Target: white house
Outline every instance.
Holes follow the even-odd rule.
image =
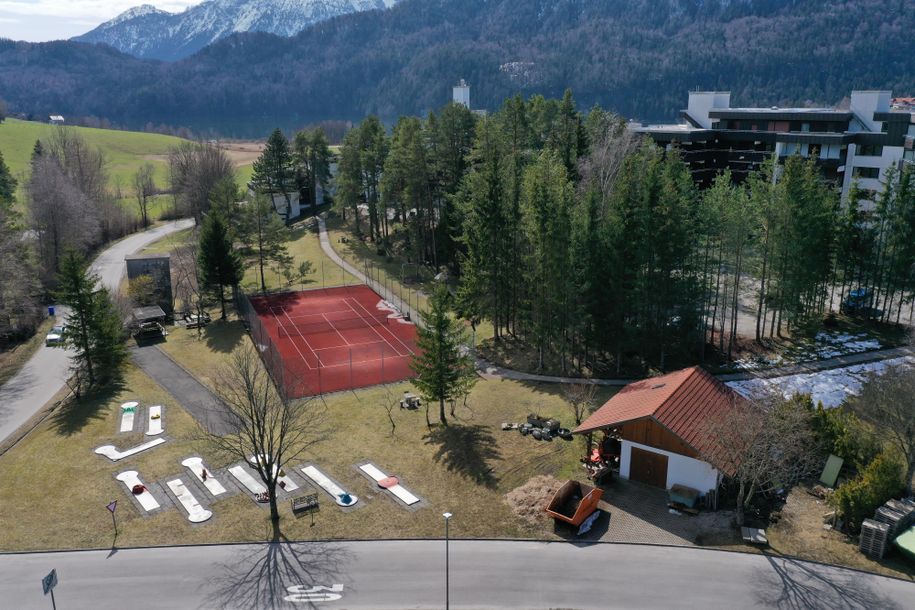
[[[65,118],[61,115],[50,115],[48,118],[48,123],[52,125],[63,125],[65,122]]]
[[[746,402],[736,392],[699,367],[694,367],[629,384],[595,412],[573,432],[577,434],[592,434],[596,431],[613,431],[621,439],[619,462],[620,477],[667,489],[675,485],[681,485],[698,490],[702,495],[717,490],[724,475],[732,474],[733,466],[722,459],[722,451],[712,430],[712,423],[739,403]]]

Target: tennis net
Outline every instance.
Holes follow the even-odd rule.
[[[340,320],[332,320],[290,325],[282,325],[278,327],[279,338],[288,339],[319,333],[389,325],[389,318],[385,316],[362,316]]]

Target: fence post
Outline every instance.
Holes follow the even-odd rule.
[[[352,354],[352,350],[350,347],[349,352],[349,360],[350,378],[350,382],[349,384],[352,389],[353,385],[353,367]]]
[[[381,383],[384,384],[385,382],[385,378],[384,355],[384,343],[382,343],[381,346]]]

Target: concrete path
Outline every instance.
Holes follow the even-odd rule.
[[[43,346],[24,366],[19,373],[0,388],[0,444],[13,435],[19,436],[25,432],[18,429],[43,408],[65,385],[70,373],[70,353],[60,348]],[[126,271],[125,257],[170,234],[193,226],[193,220],[188,219],[167,223],[147,231],[129,236],[109,246],[97,257],[91,266],[91,271],[99,276],[101,285],[112,291],[117,290]],[[63,321],[66,311],[62,308],[58,308],[58,319]]]
[[[817,361],[762,370],[716,375],[723,381],[741,381],[756,378],[773,378],[832,369],[858,364],[890,359],[915,353],[911,348],[902,347],[848,355]],[[534,374],[504,368],[476,356],[477,369],[485,379],[501,379],[545,383],[575,384],[585,382],[603,386],[624,386],[635,380],[631,379],[586,379]],[[348,272],[368,285],[404,312],[409,312],[412,320],[422,326],[422,318],[418,311],[403,301],[395,294],[389,294],[383,287],[338,255],[331,245],[327,232],[324,218],[321,214],[318,219],[320,244],[325,254]]]
[[[224,435],[230,433],[233,428],[221,402],[212,392],[155,345],[141,347],[132,347],[130,351],[134,362],[164,389],[172,395],[190,415],[194,417],[203,427],[213,434]]]
[[[40,579],[56,568],[59,582],[54,594],[59,608],[123,609],[224,608],[243,609],[296,608],[396,609],[445,607],[445,543],[441,540],[418,541],[312,542],[289,544],[225,545],[8,555],[0,556],[0,597],[5,607],[25,610],[50,608],[50,600],[42,594]],[[522,608],[532,610],[555,608],[597,609],[676,608],[730,609],[737,608],[910,609],[915,595],[915,583],[772,555],[734,553],[690,548],[634,545],[452,540],[449,548],[450,607],[456,609]],[[460,515],[455,515],[451,525],[458,528]]]

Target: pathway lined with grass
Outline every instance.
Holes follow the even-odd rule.
[[[38,413],[65,386],[70,374],[70,353],[61,348],[42,346],[16,375],[0,388],[0,444],[12,437],[20,437],[28,431],[18,430]],[[91,272],[99,276],[101,285],[113,292],[117,290],[126,271],[124,257],[174,232],[185,229],[193,224],[193,220],[183,220],[166,224],[125,238],[111,245],[96,258],[91,267]],[[66,314],[60,309],[57,316],[62,320]]]

